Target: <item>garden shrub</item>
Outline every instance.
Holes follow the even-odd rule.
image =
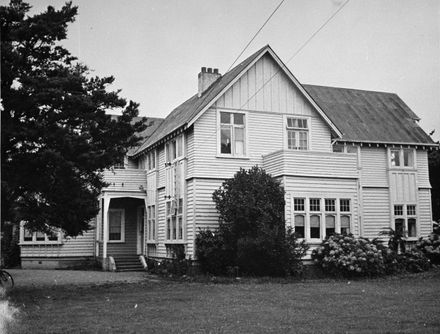
[[[167,259],[161,260],[147,259],[147,263],[148,271],[155,274],[167,276],[181,276],[188,275],[192,274],[193,270],[193,261],[190,259],[186,259],[186,257],[184,249],[184,245],[177,244],[175,245],[166,245],[170,248],[172,255],[172,259]]]
[[[199,231],[196,240],[196,254],[202,271],[213,274],[221,275],[230,274],[231,270],[237,272],[237,266],[240,273],[248,275],[269,276],[281,276],[298,274],[302,267],[301,259],[307,248],[304,242],[299,243],[291,230],[286,230],[284,216],[284,190],[278,181],[274,179],[262,169],[258,167],[254,167],[249,170],[240,169],[233,178],[225,181],[220,188],[213,193],[213,199],[220,215],[219,228],[214,231]]]
[[[335,234],[323,241],[321,245],[312,252],[312,258],[322,269],[325,273],[336,276],[344,276],[348,277],[359,276],[376,276],[385,273],[385,268],[384,259],[381,251],[374,242],[364,238],[355,238],[352,234],[346,235]]]
[[[425,254],[427,258],[429,258],[432,263],[435,264],[440,264],[440,235],[436,233],[431,233],[428,237],[419,239],[415,247]]]

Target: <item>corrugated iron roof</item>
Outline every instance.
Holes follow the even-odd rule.
[[[238,76],[240,72],[255,60],[261,53],[265,49],[270,47],[266,45],[225,74],[218,79],[199,98],[197,93],[173,110],[165,119],[148,140],[147,140],[135,151],[130,154],[135,155],[162,139],[166,136],[184,126],[196,116],[201,111],[227,86]]]
[[[381,143],[435,144],[432,140],[421,128],[417,123],[420,118],[402,101],[398,95],[391,93],[311,85],[302,85],[325,113],[343,134],[342,141]]]

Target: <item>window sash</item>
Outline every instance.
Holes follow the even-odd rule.
[[[110,209],[108,213],[108,242],[124,242],[125,217],[124,209]]]

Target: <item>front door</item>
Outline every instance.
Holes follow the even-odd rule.
[[[145,207],[141,206],[137,208],[137,254],[143,254],[144,252],[144,227]]]

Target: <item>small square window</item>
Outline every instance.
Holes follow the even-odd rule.
[[[320,199],[318,198],[311,198],[310,201],[310,211],[319,211],[321,210],[320,203]]]
[[[403,205],[394,205],[394,215],[397,216],[402,216],[403,214]]]
[[[226,112],[222,112],[220,113],[221,123],[224,124],[230,124],[231,122],[231,114]]]
[[[416,214],[416,206],[414,205],[407,205],[407,215],[410,216],[415,216]]]
[[[336,200],[334,199],[325,199],[325,211],[328,212],[335,212],[336,210],[336,203],[335,205]]]
[[[294,198],[294,211],[305,211],[305,202],[304,198]]]
[[[340,199],[340,211],[343,212],[348,212],[352,211],[350,209],[350,199]]]
[[[244,125],[244,114],[236,113],[233,114],[234,120],[234,124],[237,125]]]

